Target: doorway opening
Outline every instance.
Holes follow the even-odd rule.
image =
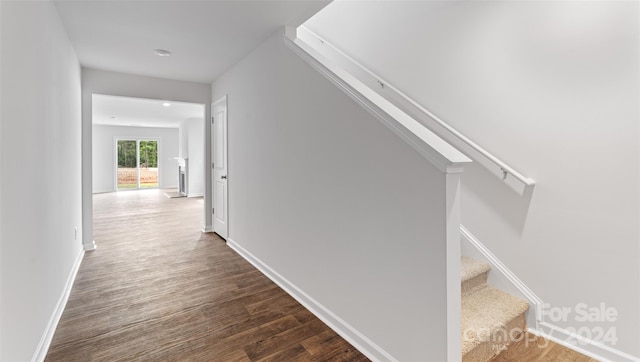
[[[113,193],[113,200],[121,200],[126,208],[126,201],[138,198],[152,198],[158,195],[170,199],[181,197],[190,198],[202,208],[202,230],[210,231],[211,215],[211,207],[204,198],[207,172],[210,168],[205,148],[208,139],[205,135],[209,125],[205,120],[208,112],[205,104],[159,99],[140,98],[93,93],[91,103],[91,176],[93,196],[89,213],[94,216],[93,201],[109,198],[107,194]],[[93,222],[89,221],[86,226],[83,220],[84,229],[94,245],[99,238],[106,238],[108,234],[93,233]],[[179,188],[182,179],[184,193],[174,197]],[[188,168],[182,169],[178,165],[188,160]],[[178,201],[174,201],[177,210],[182,204]]]
[[[122,139],[116,139],[116,157],[117,178],[116,183],[118,191],[123,190],[154,188],[158,188],[159,184],[158,151],[158,140],[144,140],[138,139],[134,140]]]

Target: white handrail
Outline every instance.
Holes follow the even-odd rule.
[[[535,180],[525,176],[504,162],[445,122],[432,112],[425,108],[374,73],[346,54],[339,49],[332,45],[304,26],[302,26],[298,29],[305,32],[319,40],[320,44],[329,48],[351,63],[374,79],[380,86],[383,89],[392,91],[396,96],[427,116],[434,121],[445,130],[457,138],[498,167],[502,173],[504,181],[509,174],[521,182],[526,186],[532,186],[536,184]]]
[[[472,162],[469,158],[456,148],[448,143],[421,123],[410,116],[350,74],[342,69],[327,61],[315,50],[289,33],[291,29],[287,27],[284,35],[285,45],[307,62],[341,90],[368,111],[383,124],[405,141],[442,172],[449,173],[460,173],[464,164]]]
[[[399,91],[394,89],[399,95],[403,97],[415,107],[419,109],[426,114],[441,126],[479,153],[488,159],[499,167],[503,173],[503,178],[506,178],[509,174],[522,182],[528,186],[536,185],[534,180],[523,175],[489,152],[461,133],[454,128],[443,121],[433,113],[421,106],[412,99],[406,96]]]

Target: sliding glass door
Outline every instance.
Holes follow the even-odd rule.
[[[140,140],[138,142],[139,168],[139,188],[158,188],[158,142],[150,140]]]
[[[126,189],[138,189],[138,178],[137,157],[137,140],[117,140],[117,190]]]
[[[152,140],[117,140],[116,144],[117,162],[117,190],[147,188],[158,188],[158,141]]]

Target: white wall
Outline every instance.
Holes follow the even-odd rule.
[[[553,324],[569,328],[614,328],[619,340],[612,348],[640,357],[640,316],[639,169],[638,2],[334,2],[305,24],[312,30],[490,151],[538,182],[531,198],[518,196],[478,164],[467,169],[463,177],[462,223],[544,300],[554,307],[574,308],[580,302],[597,308],[601,302],[617,309],[619,316],[615,322],[602,324],[576,321],[576,314]]]
[[[93,193],[112,192],[117,190],[115,179],[115,158],[114,143],[115,138],[124,139],[158,140],[158,154],[159,188],[178,188],[178,180],[177,161],[173,158],[178,157],[178,128],[139,127],[94,125],[93,130]]]
[[[205,172],[204,159],[204,137],[203,133],[204,125],[204,120],[201,118],[190,118],[181,122],[179,127],[180,137],[180,157],[188,158],[188,172],[187,179],[188,184],[187,191],[189,197],[198,197],[204,195],[204,190],[205,180],[204,176]]]
[[[276,34],[213,84],[213,100],[228,93],[229,217],[229,241],[243,248],[390,354],[400,360],[446,360],[446,309],[444,241],[444,176],[411,148],[284,46],[281,34]],[[435,195],[430,188],[443,191]]]
[[[188,145],[189,163],[189,170],[188,183],[189,197],[204,196],[204,177],[205,171],[210,169],[205,167],[204,158],[204,134],[203,136],[204,123],[204,119],[188,119],[188,137],[189,141]]]
[[[2,260],[2,204],[2,182],[4,171],[2,165],[2,148],[0,145],[0,263]],[[2,119],[4,119],[4,113],[2,113],[2,91],[4,87],[2,85],[2,78],[3,68],[2,67],[3,59],[1,55],[3,49],[0,47],[0,140],[2,140]],[[3,349],[2,346],[2,333],[3,329],[0,324],[0,358],[2,358]],[[3,270],[0,264],[0,292],[2,289],[3,280],[2,275]],[[2,21],[2,6],[0,3],[0,21]],[[2,30],[0,25],[0,44],[2,44],[2,36],[1,38]],[[0,308],[0,317],[2,313]],[[2,303],[0,300],[0,306]]]
[[[94,243],[93,239],[92,166],[92,94],[100,94],[196,103],[205,105],[205,118],[210,119],[210,103],[211,93],[210,85],[142,76],[82,68],[82,141],[82,148],[83,162],[82,166],[83,216],[84,244],[86,249],[91,249]],[[211,229],[211,200],[209,196],[210,190],[210,173],[203,171],[205,176],[205,203],[203,211],[203,229]],[[205,165],[210,163],[210,143],[205,141]],[[210,124],[206,122],[203,137],[210,134]]]
[[[42,358],[49,343],[44,337],[58,321],[52,320],[65,290],[65,286],[82,254],[81,177],[81,73],[79,63],[52,2],[4,2],[0,3],[1,89],[1,139],[0,143],[2,179],[1,191],[2,197],[0,210],[2,214],[0,276],[1,289],[0,298],[0,361],[24,361]],[[75,226],[79,230],[78,240],[74,236]]]
[[[179,125],[179,157],[183,158],[187,158],[188,156],[188,139],[189,141],[188,135],[188,131],[186,121],[182,121]]]

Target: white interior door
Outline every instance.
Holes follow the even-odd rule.
[[[225,96],[212,104],[212,155],[213,165],[212,170],[213,220],[213,231],[225,239],[228,237],[228,190],[227,169],[228,165],[227,158],[227,97]]]

